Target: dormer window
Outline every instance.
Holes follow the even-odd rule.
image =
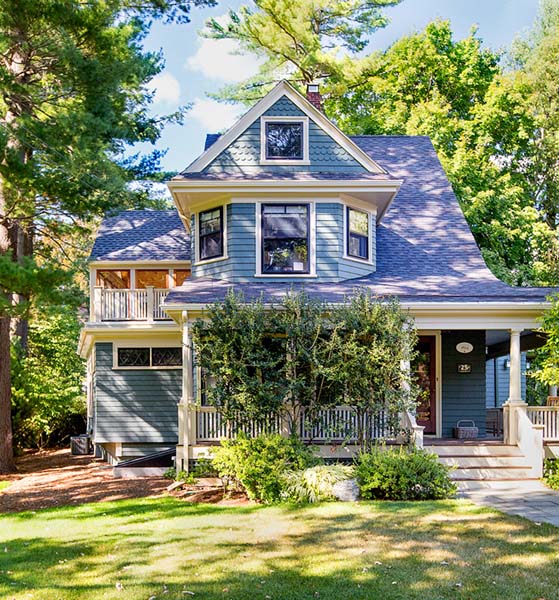
[[[299,118],[289,117],[261,117],[261,164],[308,164],[308,117]]]
[[[217,208],[199,213],[199,260],[207,260],[217,258],[223,256],[223,207]]]
[[[369,214],[366,212],[347,207],[347,256],[365,260],[369,260]]]

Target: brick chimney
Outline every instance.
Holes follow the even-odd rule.
[[[315,106],[319,111],[323,112],[321,93],[320,94],[319,84],[313,83],[308,83],[306,90],[306,97],[309,102]]]

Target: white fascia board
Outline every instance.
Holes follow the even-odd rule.
[[[281,81],[263,98],[256,104],[199,157],[186,168],[183,172],[200,172],[209,164],[255,121],[284,95],[288,97],[298,108],[313,120],[333,139],[367,170],[374,173],[385,173],[385,170],[351,140],[320,111],[290,85],[286,81]]]
[[[156,323],[132,322],[126,324],[113,322],[103,322],[99,323],[88,323],[82,328],[78,345],[78,353],[82,358],[86,358],[90,351],[92,344],[98,341],[113,341],[120,338],[132,337],[138,334],[151,336],[152,335],[171,335],[180,332],[180,329],[175,322]]]
[[[191,260],[113,260],[99,260],[97,259],[88,261],[88,265],[93,268],[114,267],[123,267],[138,268],[144,266],[164,266],[168,267],[175,266],[191,266]]]

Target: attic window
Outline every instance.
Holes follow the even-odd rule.
[[[261,128],[261,143],[262,147],[261,162],[265,164],[308,164],[308,121],[306,117],[298,119],[290,117],[262,117]]]

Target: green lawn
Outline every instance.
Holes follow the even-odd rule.
[[[0,481],[0,491],[1,491],[7,488],[11,483],[10,481]]]
[[[538,525],[461,502],[325,504],[302,508],[282,507],[217,507],[210,505],[192,505],[170,498],[91,504],[0,517],[0,599],[143,599],[216,598],[244,600],[333,599],[411,599],[432,600],[447,598],[516,600],[559,599],[559,529],[546,525]]]

